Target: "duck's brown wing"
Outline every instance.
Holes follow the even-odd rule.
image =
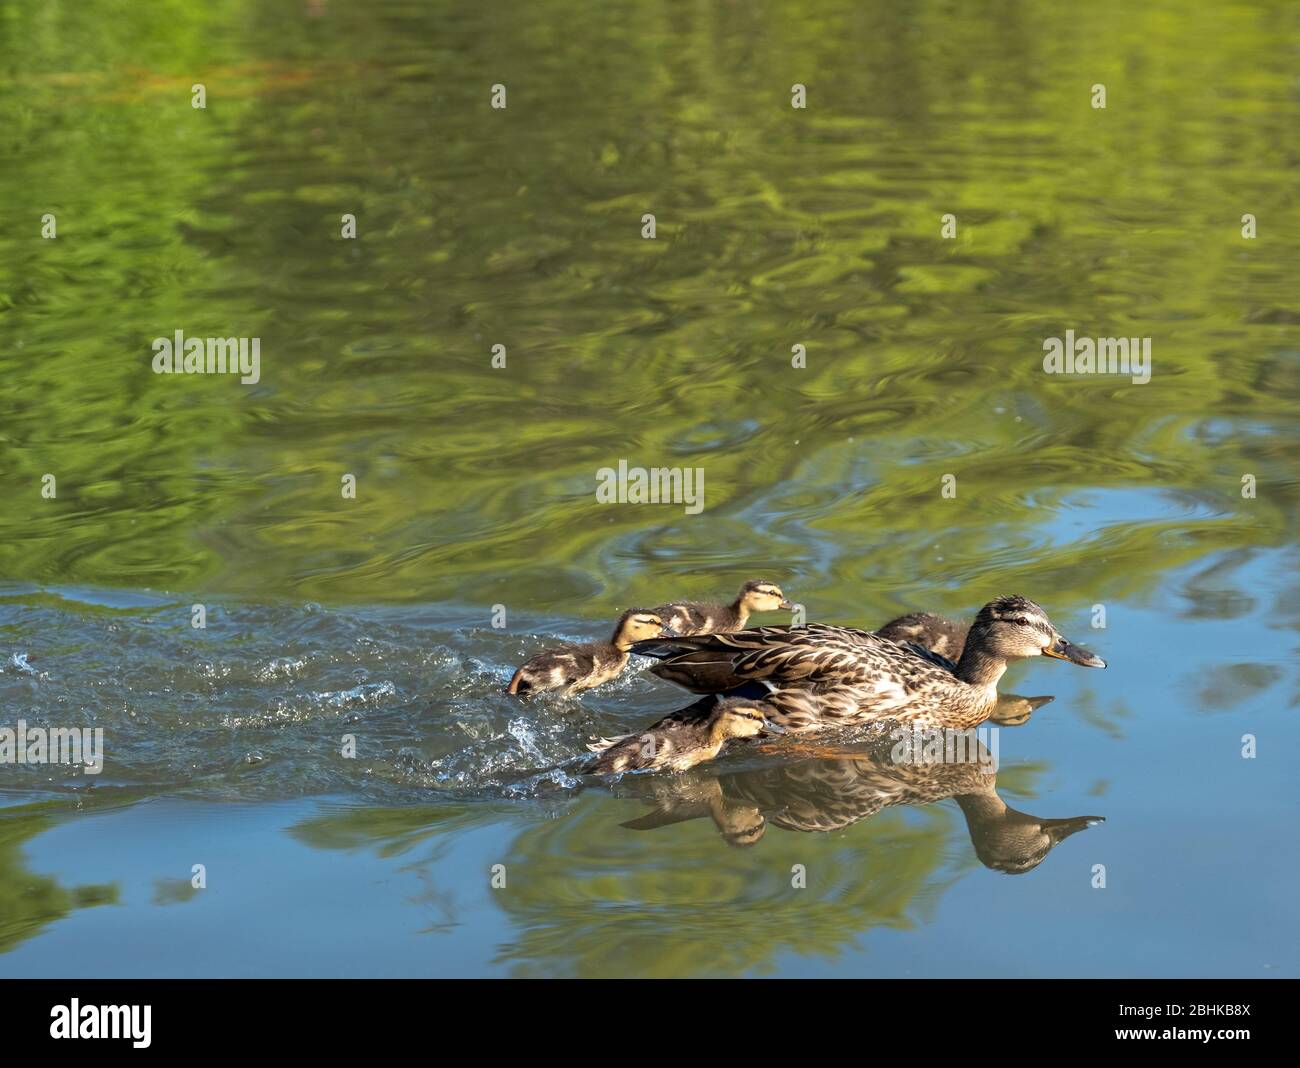
[[[911,649],[865,631],[819,624],[803,626],[770,626],[730,633],[686,638],[658,639],[636,644],[635,651],[661,660],[652,670],[658,676],[698,693],[726,692],[754,681],[778,688],[811,688],[874,685],[879,680],[908,689],[907,683],[917,677],[933,677],[945,669]]]
[[[661,661],[650,670],[655,674],[696,693],[711,694],[733,690],[758,677],[748,673],[753,669],[744,661],[747,656],[789,642],[792,628],[785,625],[736,632],[654,639],[637,643],[632,647],[635,652]]]

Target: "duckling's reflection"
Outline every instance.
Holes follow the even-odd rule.
[[[1104,819],[1095,815],[1045,820],[1010,808],[996,791],[996,775],[990,753],[981,743],[960,763],[899,763],[891,757],[895,742],[887,737],[849,744],[819,744],[801,739],[780,740],[750,747],[755,754],[782,758],[780,763],[747,770],[725,771],[709,764],[679,776],[628,776],[619,785],[618,794],[635,797],[653,806],[652,812],[621,825],[639,832],[698,818],[711,818],[726,842],[740,847],[756,844],[771,826],[797,832],[825,832],[846,828],[892,806],[929,804],[951,798],[961,807],[978,860],[991,869],[1018,875],[1034,868],[1066,837]],[[1051,697],[1026,698],[1009,695],[1001,698],[990,723],[1003,726],[1019,725]]]

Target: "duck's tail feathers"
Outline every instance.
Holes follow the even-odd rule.
[[[631,734],[618,736],[595,738],[586,745],[586,749],[591,752],[596,753],[603,752],[632,736]]]

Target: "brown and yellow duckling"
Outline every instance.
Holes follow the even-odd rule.
[[[708,715],[700,718],[684,718],[678,714],[667,716],[643,732],[594,741],[588,748],[598,754],[581,765],[583,774],[607,775],[637,770],[670,770],[680,772],[715,758],[730,739],[754,737],[761,733],[782,733],[781,728],[766,721],[767,709],[763,704],[745,699],[726,699],[718,702]]]
[[[749,580],[742,587],[732,604],[683,602],[664,605],[654,610],[664,621],[667,626],[681,636],[701,635],[737,631],[745,627],[751,614],[783,610],[790,611],[794,608],[777,585],[765,580]]]
[[[514,673],[506,693],[521,695],[559,689],[570,693],[591,688],[616,678],[625,669],[633,642],[661,637],[674,637],[674,632],[666,627],[658,614],[642,609],[631,609],[621,617],[609,641],[566,645],[545,651],[529,659]]]
[[[769,720],[791,731],[815,730],[834,725],[858,725],[888,720],[964,729],[978,725],[991,717],[997,703],[997,684],[1011,661],[1043,655],[1089,667],[1106,667],[1100,657],[1062,637],[1039,605],[1016,594],[985,604],[971,628],[957,664],[917,647],[899,643],[859,629],[816,624],[800,627],[764,627],[732,633],[642,643],[636,650],[659,659],[652,672],[693,692],[727,694],[757,684],[764,691]]]
[[[951,621],[943,617],[927,612],[916,612],[899,617],[878,628],[874,633],[895,642],[915,644],[956,662],[960,660],[971,625]]]

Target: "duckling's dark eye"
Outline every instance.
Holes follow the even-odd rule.
[[[1029,624],[1028,620],[1023,617],[1018,617],[1012,620],[1015,625],[1024,626],[1028,626]]]

